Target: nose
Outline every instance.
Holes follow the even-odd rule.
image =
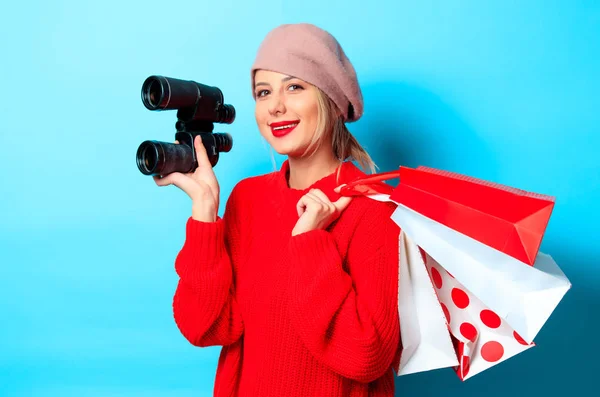
[[[271,95],[271,100],[269,104],[269,112],[272,116],[276,116],[277,114],[281,114],[285,113],[286,110],[284,102],[282,95],[276,94],[275,93]]]

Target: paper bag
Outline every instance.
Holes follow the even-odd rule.
[[[459,365],[453,367],[459,378],[463,381],[534,346],[536,344],[526,342],[499,316],[487,307],[460,283],[454,278],[438,263],[426,253],[426,266],[443,310],[448,321],[450,333],[453,337],[455,351],[459,361]]]
[[[391,217],[413,241],[440,264],[486,306],[503,318],[526,341],[530,344],[572,285],[550,256],[539,252],[533,267],[526,265],[512,257],[419,214],[400,204]]]
[[[424,216],[467,236],[475,238],[482,243],[507,254],[529,265],[533,265],[555,202],[553,197],[529,192],[457,174],[425,167],[415,169],[400,167],[399,175],[400,183],[390,197],[392,201],[412,209]]]
[[[553,198],[437,170],[420,167],[415,171],[402,166],[399,171],[378,174],[350,183],[340,190],[341,195],[364,195],[375,200],[395,202],[398,206],[392,217],[400,227],[405,239],[401,249],[417,245],[426,252],[426,267],[431,279],[409,278],[411,297],[414,290],[425,291],[438,281],[453,286],[450,290],[436,288],[435,292],[448,319],[448,326],[459,363],[454,368],[461,379],[466,379],[534,345],[533,340],[571,285],[569,281],[551,257],[538,251],[554,202]],[[421,332],[421,325],[413,331],[407,329],[418,322],[422,311],[436,313],[436,309],[413,298],[414,310],[408,314],[399,313],[400,323],[404,325],[409,341],[408,356],[400,365],[398,375],[448,366],[445,348],[428,357],[419,355],[419,346],[443,345],[437,337]],[[452,290],[462,290],[471,303],[469,308],[452,307]],[[407,267],[399,260],[400,280],[410,274],[414,260]],[[401,180],[390,196],[390,187],[381,181],[399,176]],[[404,298],[399,290],[399,309]],[[485,321],[498,326],[495,328],[486,325]],[[452,318],[461,321],[453,324]],[[504,207],[500,211],[493,206]],[[409,253],[406,258],[414,258]],[[411,359],[415,367],[411,369]],[[473,327],[477,332],[474,338]]]
[[[458,362],[448,330],[448,324],[446,318],[430,280],[419,247],[402,231],[399,240],[400,245],[399,254],[399,282],[398,307],[400,322],[401,339],[403,347],[400,364],[396,371],[398,375],[403,375],[454,366],[458,366]]]

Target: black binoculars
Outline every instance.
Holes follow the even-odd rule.
[[[194,144],[195,136],[200,135],[212,167],[217,164],[220,152],[230,152],[233,142],[231,135],[227,133],[213,133],[214,123],[221,123],[232,124],[235,118],[235,110],[233,106],[225,104],[222,92],[219,88],[205,85],[195,82],[155,75],[149,77],[143,82],[141,93],[142,101],[146,108],[153,111],[171,110],[176,109],[177,113],[176,131],[175,138],[180,144],[150,140],[142,142],[138,148],[136,156],[136,162],[139,169],[144,175],[160,175],[164,176],[174,172],[188,173],[194,171],[198,165]]]

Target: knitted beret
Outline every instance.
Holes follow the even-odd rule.
[[[255,99],[255,72],[259,69],[268,70],[296,77],[305,81],[321,89],[337,106],[343,114],[345,122],[357,121],[363,115],[363,97],[357,78],[355,70],[338,41],[328,32],[314,25],[306,23],[280,25],[269,32],[259,47],[256,57],[251,69],[252,94]]]

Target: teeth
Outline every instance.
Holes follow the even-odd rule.
[[[275,130],[278,130],[290,128],[294,127],[299,124],[297,123],[288,125],[284,126],[276,127],[272,128]]]

